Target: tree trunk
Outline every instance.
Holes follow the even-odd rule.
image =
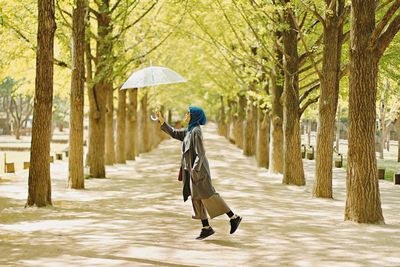
[[[72,46],[72,69],[71,82],[70,111],[69,153],[69,159],[68,172],[69,170],[68,187],[76,189],[84,189],[83,142],[83,129],[84,107],[84,90],[85,68],[84,64],[85,32],[85,21],[86,5],[85,0],[77,0],[76,8],[73,11],[73,22],[72,37],[73,41]]]
[[[93,120],[90,119],[93,113],[97,113],[97,105],[94,98],[94,92],[93,81],[92,74],[93,76],[92,65],[91,50],[90,39],[90,35],[85,35],[85,49],[86,83],[87,91],[89,106],[89,115],[88,138],[88,149],[85,161],[85,167],[91,167],[91,151],[94,151],[91,147],[92,144],[90,140],[92,125]],[[85,30],[89,31],[90,27],[90,16],[88,16],[86,25]]]
[[[269,166],[269,127],[270,121],[269,114],[265,113],[260,107],[258,110],[258,123],[257,130],[258,128],[257,139],[258,139],[257,144],[257,157],[258,167],[268,168]]]
[[[244,95],[240,95],[239,98],[238,116],[236,121],[235,124],[235,132],[234,130],[235,138],[235,144],[236,144],[238,148],[243,148],[243,142],[244,144],[243,137],[243,125],[245,114],[246,101],[246,97]]]
[[[283,92],[284,78],[284,73],[282,68],[278,64],[274,64],[273,69],[271,76],[271,115],[270,144],[270,160],[269,171],[272,173],[283,173],[283,131],[282,127],[283,117],[283,108],[281,98]],[[277,47],[274,48],[278,63],[279,61],[282,66],[283,64],[283,55]],[[279,31],[275,34],[277,39],[281,37],[281,33]]]
[[[333,198],[332,187],[332,169],[333,155],[334,133],[335,118],[338,102],[340,75],[342,36],[342,26],[339,19],[344,9],[344,0],[339,0],[337,11],[335,10],[333,14],[325,17],[323,56],[321,84],[319,104],[317,137],[316,152],[316,162],[315,179],[313,193],[313,197],[329,198]],[[326,0],[327,6],[330,6],[332,1],[338,0]]]
[[[114,127],[114,114],[113,93],[113,87],[111,82],[111,84],[107,83],[107,90],[106,117],[105,144],[106,151],[105,154],[105,164],[108,165],[113,165],[115,162],[115,148]]]
[[[379,108],[379,131],[377,135],[376,134],[377,141],[377,145],[379,156],[380,159],[384,159],[384,148],[386,128],[385,126],[386,122],[385,123],[386,117],[385,97],[385,93],[386,87],[382,88],[380,103]]]
[[[397,154],[398,152],[397,162],[400,162],[400,118],[398,117],[397,116],[396,123],[396,130],[397,136],[398,146],[398,150]]]
[[[150,145],[151,147],[149,132],[150,128],[148,122],[148,93],[146,92],[142,98],[141,101],[141,117],[140,123],[141,123],[140,127],[141,131],[141,139],[140,137],[141,143],[141,152],[145,153],[150,151],[151,149]]]
[[[257,129],[257,108],[258,107],[254,106],[253,101],[254,101],[252,97],[251,96],[248,102],[247,114],[245,122],[244,133],[243,154],[247,156],[252,156],[256,154]]]
[[[126,131],[126,90],[118,90],[118,101],[117,122],[117,135],[116,156],[116,162],[119,163],[126,163],[126,156],[125,143],[126,139],[125,135]]]
[[[336,143],[335,148],[336,146],[336,152],[340,153],[340,140],[341,124],[341,108],[342,107],[338,106],[337,113],[337,118],[336,135]]]
[[[231,139],[231,135],[230,130],[231,132],[232,115],[231,101],[228,98],[228,105],[226,117],[226,133],[225,137],[229,140]]]
[[[51,133],[52,111],[53,85],[54,34],[56,29],[54,4],[54,0],[38,0],[38,26],[37,39],[36,62],[35,98],[34,105],[31,148],[28,184],[28,196],[26,206],[35,206],[40,207],[48,205],[52,205],[51,194],[50,161],[50,149]]]
[[[308,119],[306,120],[307,124],[307,145],[310,146],[311,146],[311,131],[312,123],[311,119]]]
[[[375,0],[352,0],[352,10],[350,64],[349,117],[348,165],[347,172],[346,187],[347,195],[345,213],[345,220],[355,221],[361,223],[383,223],[384,219],[382,213],[377,172],[377,165],[375,153],[375,142],[376,96],[378,65],[378,56],[368,46],[369,40],[375,27]]]
[[[386,149],[389,153],[390,149],[390,136],[391,126],[389,126],[388,128],[387,126],[386,135]]]
[[[138,151],[137,147],[138,137],[138,125],[137,102],[137,98],[138,88],[128,89],[128,105],[127,112],[128,110],[127,119],[126,144],[126,160],[135,160]]]
[[[95,81],[93,88],[93,102],[90,106],[89,116],[91,129],[90,130],[90,158],[90,176],[98,178],[105,178],[105,133],[106,107],[109,72],[112,68],[110,65],[110,59],[112,47],[110,42],[111,28],[109,8],[109,3],[107,0],[103,0],[103,2],[97,2],[99,9],[100,16],[97,17],[98,27],[96,53],[96,58],[99,60],[96,62]]]
[[[14,125],[15,125],[14,128],[14,133],[17,140],[20,140],[20,135],[21,125],[19,121],[16,121]]]
[[[289,12],[295,12],[288,7],[284,12],[284,21],[289,25],[289,29],[282,32],[285,55],[285,78],[283,98],[283,118],[284,146],[284,171],[283,182],[284,184],[305,185],[305,181],[301,151],[300,118],[298,75],[299,66],[298,57],[297,44],[298,36],[293,19]],[[291,2],[286,0],[285,2]]]
[[[168,112],[168,119],[167,120],[168,124],[170,124],[171,126],[172,122],[172,109],[169,109]]]
[[[235,114],[236,104],[237,102],[230,100],[228,102],[229,107],[228,120],[228,127],[227,132],[228,130],[227,136],[228,140],[232,143],[235,143],[235,135],[234,130],[235,132],[236,119]]]
[[[226,122],[225,108],[224,104],[224,100],[223,96],[220,96],[221,105],[220,109],[220,113],[218,125],[218,129],[219,135],[224,136],[226,136],[227,129]]]

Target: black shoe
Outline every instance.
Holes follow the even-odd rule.
[[[201,240],[215,233],[215,231],[210,227],[208,228],[202,228],[200,235],[197,237],[196,238],[197,240]]]
[[[233,234],[237,229],[242,219],[242,217],[238,216],[234,219],[231,219],[230,222],[231,227],[230,234]]]

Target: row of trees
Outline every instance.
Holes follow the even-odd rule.
[[[89,107],[89,156],[90,175],[94,177],[106,177],[104,165],[135,158],[139,139],[144,152],[150,150],[147,133],[150,127],[146,120],[149,103],[179,110],[186,108],[188,104],[203,105],[221,121],[219,130],[237,144],[248,155],[256,155],[261,166],[269,166],[270,171],[283,173],[283,184],[304,185],[305,179],[301,156],[300,118],[314,113],[318,115],[317,160],[313,195],[317,197],[332,198],[332,163],[335,116],[339,99],[349,110],[349,153],[348,158],[346,220],[376,223],[383,222],[379,193],[375,152],[375,132],[378,74],[378,65],[383,80],[388,79],[397,87],[398,40],[394,38],[400,27],[398,11],[400,0],[378,1],[354,0],[348,3],[343,0],[308,1],[304,0],[254,1],[224,0],[195,2],[185,1],[156,1],[146,2],[118,0],[75,0],[73,6],[67,1],[42,0],[39,4],[38,44],[32,40],[30,31],[25,32],[5,18],[4,23],[19,39],[36,52],[37,64],[34,127],[39,128],[32,138],[32,159],[41,163],[30,165],[30,196],[27,204],[41,206],[51,203],[50,180],[47,161],[48,147],[37,138],[46,137],[52,97],[52,68],[72,69],[71,90],[70,183],[73,188],[83,187],[82,119],[84,110],[83,93],[87,92]],[[142,90],[118,91],[119,87],[132,69],[142,66],[150,52],[154,61],[162,62],[177,70],[191,81],[184,88],[156,93]],[[117,102],[117,135],[114,139],[114,106]],[[53,56],[53,39],[58,53]]]
[[[238,146],[243,148],[244,154],[249,155],[255,154],[254,146],[257,142],[255,124],[259,123],[259,138],[264,135],[265,119],[264,114],[268,115],[270,123],[270,152],[269,167],[271,171],[283,173],[283,184],[305,185],[305,181],[301,155],[300,118],[312,103],[318,103],[318,125],[316,155],[316,169],[313,193],[315,197],[332,198],[332,171],[335,117],[340,90],[348,96],[349,118],[349,132],[347,182],[347,197],[345,215],[346,220],[369,223],[384,223],[379,193],[375,147],[376,113],[379,62],[400,28],[399,1],[360,1],[354,0],[347,4],[341,0],[327,0],[322,3],[286,0],[266,2],[252,1],[245,3],[238,1],[219,1],[215,4],[216,16],[225,17],[219,33],[212,32],[200,18],[205,14],[200,12],[193,17],[199,27],[225,57],[243,88],[235,95],[225,94],[226,100],[221,106],[220,119],[234,126],[233,139]],[[392,69],[398,57],[386,61],[387,69]],[[226,102],[230,108],[226,117],[224,106]],[[226,132],[227,126],[223,124],[220,128],[221,133]],[[266,142],[258,140],[259,145]],[[257,107],[263,110],[257,113]],[[225,34],[230,29],[230,35]]]
[[[3,130],[2,134],[14,134],[17,140],[21,137],[23,128],[29,131],[25,134],[30,134],[29,129],[31,129],[31,120],[33,112],[33,94],[28,92],[19,92],[20,85],[26,81],[19,81],[19,82],[8,76],[0,83],[0,104],[4,121],[0,126]],[[68,118],[68,107],[66,99],[63,98],[57,95],[54,99],[53,114],[53,128],[57,127],[61,130],[69,123]]]
[[[40,0],[35,8],[31,2],[20,1],[1,4],[15,12],[5,17],[3,23],[9,31],[26,45],[26,49],[34,51],[36,56],[35,100],[33,115],[31,162],[29,173],[29,190],[27,206],[42,206],[51,205],[51,184],[49,162],[51,131],[53,100],[53,89],[58,80],[54,81],[54,66],[71,70],[70,80],[70,89],[69,186],[73,188],[84,188],[83,147],[83,123],[85,90],[89,101],[89,144],[88,161],[91,177],[106,178],[105,164],[125,163],[127,159],[135,159],[139,152],[147,152],[160,142],[161,137],[155,129],[156,124],[149,124],[147,112],[149,91],[133,89],[127,92],[118,90],[130,72],[144,62],[147,55],[161,46],[171,34],[171,27],[159,27],[168,31],[157,35],[152,32],[153,26],[151,21],[159,16],[162,5],[167,4],[156,1],[142,3],[138,1],[106,0],[97,1],[77,0],[72,2],[66,1]],[[16,20],[25,20],[17,14],[18,8],[29,11],[28,17],[35,21],[36,14],[32,11],[38,8],[37,41],[32,40],[31,28],[16,24]],[[115,139],[114,132],[114,96],[118,91],[117,132]],[[180,18],[173,17],[167,21],[177,24]],[[139,96],[141,113],[137,113]]]

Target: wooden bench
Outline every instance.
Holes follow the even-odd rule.
[[[394,184],[396,185],[400,185],[400,173],[395,173],[393,177]]]
[[[314,148],[313,146],[309,146],[309,149],[307,151],[307,159],[312,160],[314,160]]]
[[[63,154],[61,153],[56,153],[56,159],[58,160],[62,160],[63,158]]]
[[[8,163],[7,160],[7,156],[5,152],[4,155],[4,173],[15,173],[15,167],[14,163]]]
[[[306,150],[307,150],[305,145],[303,143],[301,146],[301,150],[302,158],[305,159],[306,157]]]
[[[343,155],[340,153],[339,152],[336,156],[335,161],[334,160],[335,167],[340,168],[343,166]]]
[[[30,165],[30,162],[23,162],[23,169],[29,169]]]
[[[378,169],[378,179],[380,180],[384,180],[385,178],[385,169]]]
[[[5,163],[4,168],[4,172],[7,173],[15,173],[15,168],[14,163]]]

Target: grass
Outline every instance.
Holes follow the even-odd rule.
[[[378,170],[379,169],[385,169],[385,180],[392,182],[393,182],[393,177],[395,173],[400,173],[400,163],[395,160],[385,159],[377,159]],[[343,166],[346,170],[347,168],[347,158],[344,158],[343,161]]]

